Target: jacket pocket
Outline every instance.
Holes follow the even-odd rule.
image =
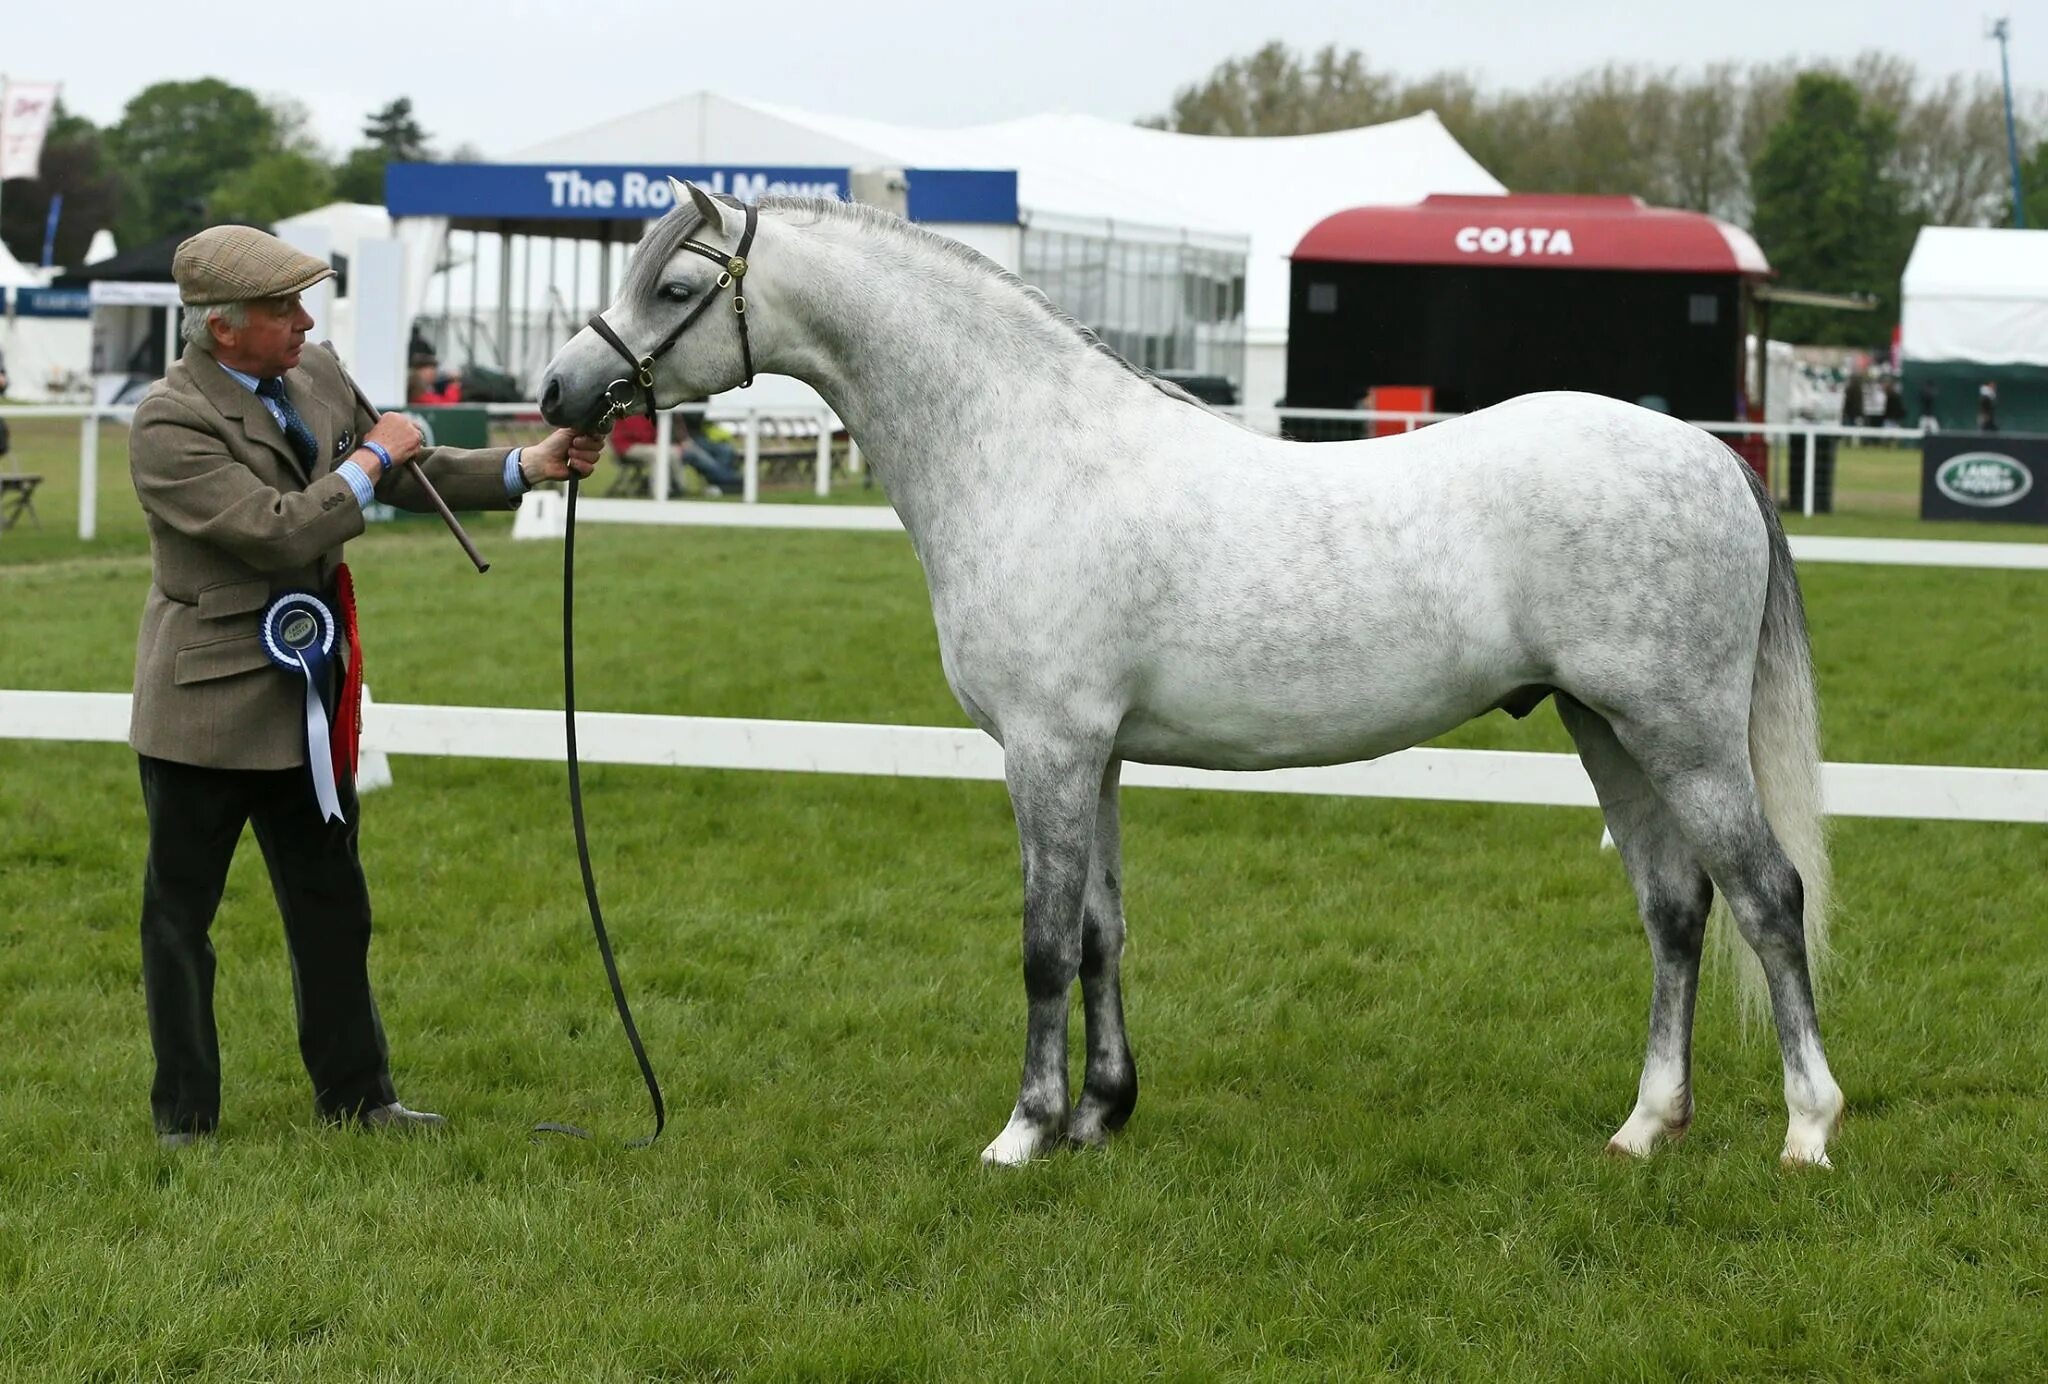
[[[231,582],[217,583],[201,590],[196,603],[198,616],[203,619],[217,619],[259,611],[268,603],[271,595],[269,581],[261,577]]]
[[[174,684],[184,685],[222,678],[272,666],[258,636],[253,633],[194,644],[180,649],[174,659]]]

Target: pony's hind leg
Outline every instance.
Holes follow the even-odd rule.
[[[1652,785],[1604,719],[1565,693],[1556,696],[1561,719],[1575,742],[1633,886],[1653,959],[1653,981],[1646,1052],[1635,1107],[1607,1145],[1611,1152],[1640,1157],[1649,1155],[1660,1141],[1680,1137],[1692,1119],[1691,1053],[1701,951],[1712,894],[1711,882]]]
[[[1668,727],[1660,732],[1625,723],[1615,726],[1620,740],[1655,784],[1667,808],[1727,902],[1742,937],[1761,961],[1781,1050],[1789,1125],[1781,1156],[1784,1164],[1830,1166],[1825,1145],[1844,1113],[1844,1098],[1830,1071],[1822,1045],[1806,949],[1803,881],[1768,824],[1761,805],[1745,738],[1739,731],[1714,742]]]
[[[1107,748],[1055,736],[1011,733],[1005,730],[1006,776],[1019,830],[1024,883],[1023,970],[1027,1001],[1027,1031],[1019,1098],[1005,1127],[982,1153],[984,1164],[1016,1165],[1047,1152],[1064,1137],[1068,1116],[1067,1034],[1070,994],[1081,968],[1083,953],[1082,913],[1088,885],[1098,799],[1108,758]]]
[[[1118,800],[1120,761],[1111,760],[1104,773],[1096,809],[1093,850],[1083,911],[1080,979],[1085,1011],[1087,1051],[1083,1090],[1069,1123],[1069,1138],[1078,1145],[1097,1145],[1123,1126],[1135,1107],[1138,1092],[1137,1073],[1126,1035],[1120,990],[1120,964],[1125,934],[1121,892],[1121,862]]]

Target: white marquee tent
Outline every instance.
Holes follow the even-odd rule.
[[[1920,230],[1902,276],[1902,356],[1911,361],[2048,366],[2048,230],[1928,226]]]
[[[1305,231],[1329,213],[1356,205],[1413,203],[1432,193],[1499,194],[1506,189],[1456,142],[1433,113],[1352,130],[1296,137],[1236,138],[1182,135],[1084,115],[1053,113],[950,129],[904,126],[699,93],[519,150],[510,162],[664,163],[1015,169],[1025,226],[1079,230],[1106,222],[1173,232],[1248,236],[1245,399],[1256,406],[1277,399],[1282,388],[1289,291],[1289,255]],[[1016,268],[1015,249],[977,243],[990,257]]]

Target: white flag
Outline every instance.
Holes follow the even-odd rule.
[[[8,81],[0,90],[0,180],[38,177],[41,151],[59,93],[59,83]]]

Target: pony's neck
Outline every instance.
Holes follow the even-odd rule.
[[[999,273],[910,229],[854,213],[823,212],[764,215],[760,246],[751,258],[782,291],[762,296],[761,313],[774,313],[773,343],[760,366],[811,383],[843,419],[907,523],[960,487],[981,488],[1019,466],[1052,464],[1044,435],[1060,414],[1128,388],[1156,396],[1150,385],[1101,352]]]

